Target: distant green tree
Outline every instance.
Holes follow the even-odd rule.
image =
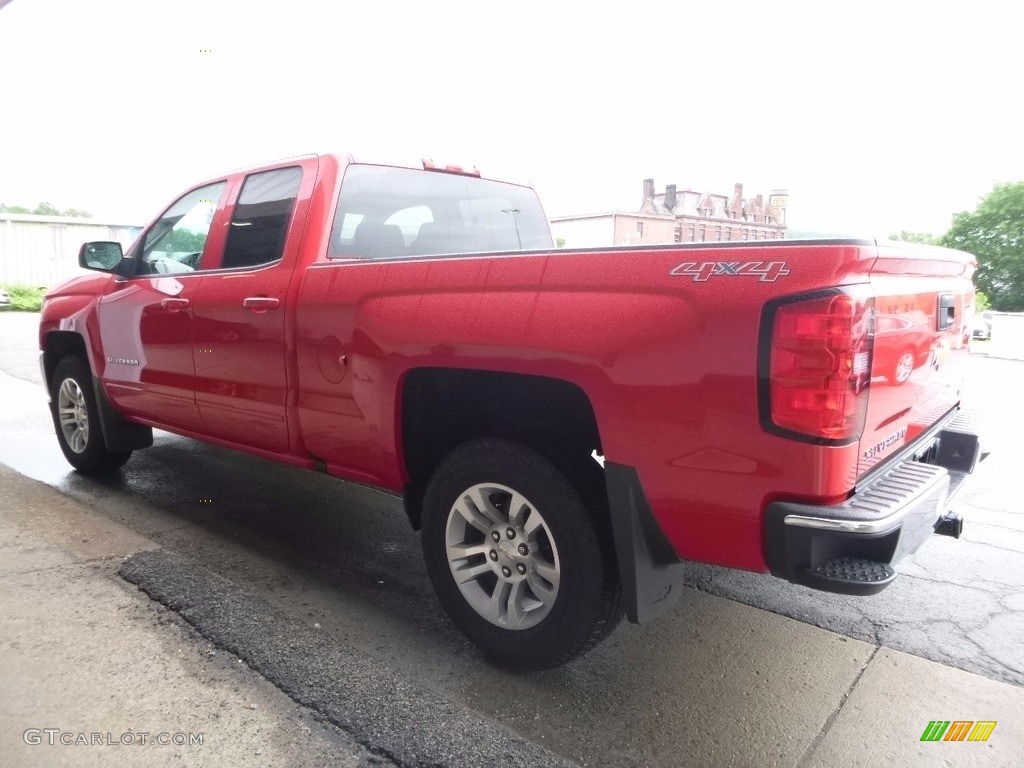
[[[40,202],[32,212],[33,214],[37,215],[60,216],[61,214],[60,210],[50,203],[46,202]]]
[[[1024,311],[1024,181],[1012,183],[997,184],[980,202],[974,211],[961,212],[956,215],[949,230],[941,239],[942,245],[974,254],[978,260],[978,268],[974,275],[975,284],[987,295],[993,309],[1000,311]]]
[[[930,245],[938,245],[941,239],[929,233],[902,230],[897,233],[893,233],[888,236],[890,240]]]
[[[172,252],[189,253],[202,252],[206,237],[205,233],[198,233],[185,229],[178,229],[172,231],[167,240],[167,249]]]
[[[986,294],[980,290],[976,290],[975,297],[975,312],[980,313],[991,308],[991,304]]]
[[[92,218],[91,213],[77,208],[70,208],[63,211],[59,210],[53,204],[46,202],[40,202],[35,209],[30,209],[24,206],[10,205],[0,204],[0,213],[11,213],[28,214],[85,218]]]
[[[92,214],[84,210],[73,208],[67,208],[60,214],[65,217],[84,218],[92,218]]]

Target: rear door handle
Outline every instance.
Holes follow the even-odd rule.
[[[161,306],[171,312],[176,312],[184,309],[189,306],[189,300],[185,298],[166,298],[161,301]]]
[[[243,307],[251,310],[255,313],[263,313],[270,309],[275,309],[279,307],[280,303],[279,299],[271,297],[248,297],[243,300]]]

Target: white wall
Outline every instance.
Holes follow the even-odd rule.
[[[1005,313],[997,312],[992,314],[991,337],[988,356],[1020,360],[1024,360],[1024,313]]]
[[[141,230],[138,226],[104,224],[85,219],[0,213],[0,283],[49,288],[65,280],[86,272],[77,265],[78,250],[83,242],[104,240],[120,242],[126,250]]]
[[[565,241],[564,248],[581,248],[604,247],[614,245],[614,219],[612,214],[561,221],[555,220],[551,221],[552,237],[556,240],[562,237]]]

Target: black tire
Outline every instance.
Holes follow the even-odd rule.
[[[131,457],[132,451],[111,452],[107,450],[100,425],[92,378],[88,365],[77,356],[67,356],[59,362],[50,383],[51,412],[59,445],[67,461],[78,471],[85,474],[108,472],[123,466]],[[80,412],[84,414],[87,429],[78,431],[85,434],[81,442],[75,442],[67,435],[62,427],[60,414],[61,390],[66,381],[72,390],[77,389],[81,396]]]
[[[492,660],[503,666],[526,671],[556,667],[591,650],[615,628],[623,613],[621,590],[609,545],[603,546],[596,519],[601,510],[588,510],[571,482],[552,462],[525,446],[496,439],[482,439],[460,445],[443,460],[428,483],[423,504],[421,536],[427,570],[443,607],[456,626]],[[492,484],[512,489],[523,497],[526,520],[530,520],[534,509],[541,514],[543,530],[529,534],[550,545],[559,574],[554,596],[545,605],[537,624],[525,628],[506,628],[479,613],[457,584],[448,557],[449,515],[458,515],[455,506],[466,498],[466,493],[477,486]],[[485,573],[474,581],[486,597],[486,580],[494,578],[494,592],[502,584],[498,573]],[[490,559],[493,531],[479,534],[489,552],[479,554],[478,567]],[[524,605],[536,603],[526,585],[522,585]],[[477,534],[472,527],[456,516],[454,525]],[[537,561],[545,559],[541,544],[537,548]],[[530,575],[519,579],[524,582],[537,575],[531,565]],[[519,534],[525,536],[528,523]],[[473,560],[459,561],[468,566]],[[494,563],[496,570],[504,561]],[[529,616],[529,608],[520,615]]]

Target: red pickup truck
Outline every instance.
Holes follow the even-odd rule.
[[[947,505],[981,455],[978,435],[958,409],[973,305],[973,256],[944,249],[861,240],[775,241],[554,250],[546,217],[533,190],[451,166],[404,167],[357,162],[350,157],[320,154],[213,177],[185,192],[148,226],[124,255],[118,243],[86,243],[79,254],[82,266],[102,273],[74,279],[47,294],[38,338],[57,436],[67,460],[81,472],[111,471],[151,444],[154,427],[401,494],[412,525],[420,529],[427,569],[443,607],[462,631],[492,658],[519,669],[555,666],[591,648],[612,630],[624,611],[631,621],[646,622],[675,603],[687,559],[769,573],[813,588],[849,594],[876,593],[896,577],[892,566],[935,532],[958,536],[962,521]]]

